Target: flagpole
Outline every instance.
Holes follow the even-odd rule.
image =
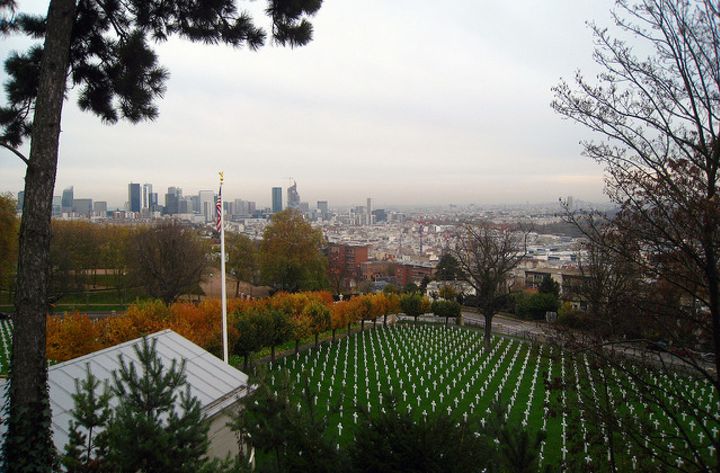
[[[226,281],[225,254],[224,207],[222,200],[222,187],[224,179],[223,172],[220,172],[220,193],[219,197],[220,201],[220,235],[221,257],[221,293],[222,315],[222,326],[223,348],[223,358],[225,363],[229,363],[228,352],[227,321]]]

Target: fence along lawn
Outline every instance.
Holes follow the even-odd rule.
[[[352,440],[357,405],[364,405],[372,412],[380,408],[383,396],[393,393],[399,403],[399,408],[409,410],[416,418],[434,411],[453,416],[459,421],[466,415],[476,414],[489,420],[491,401],[496,397],[505,408],[508,421],[524,426],[532,432],[544,429],[548,436],[541,446],[542,466],[551,465],[556,468],[563,464],[569,470],[592,470],[608,463],[608,430],[602,421],[590,417],[588,411],[602,400],[599,391],[604,373],[595,369],[587,355],[570,356],[549,345],[532,345],[512,338],[494,337],[490,351],[483,350],[482,332],[453,326],[447,328],[428,325],[400,324],[393,327],[368,330],[295,356],[283,358],[270,368],[269,379],[271,384],[278,382],[285,369],[294,386],[293,401],[301,410],[300,391],[307,385],[317,395],[315,402],[328,417],[328,432],[341,446]],[[670,421],[658,410],[636,399],[637,385],[627,376],[612,369],[610,379],[616,380],[609,391],[609,398],[626,419],[647,425],[670,446],[663,455],[668,463],[682,466],[690,454]],[[701,405],[718,409],[718,402],[711,384],[677,375],[662,378],[660,373],[650,374],[668,385],[680,386]],[[622,446],[616,453],[617,462],[629,471],[643,467],[661,469],[665,468],[642,452],[632,450],[631,444],[615,433],[615,443]],[[702,432],[719,428],[716,419],[691,429],[691,439],[711,460],[713,453],[708,436]]]

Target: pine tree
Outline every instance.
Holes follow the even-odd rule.
[[[70,438],[61,463],[68,472],[114,472],[118,471],[175,472],[223,471],[238,467],[239,463],[210,461],[206,458],[209,425],[202,413],[200,402],[191,393],[185,375],[185,363],[173,361],[169,367],[164,366],[156,351],[156,340],[145,339],[134,347],[139,366],[120,357],[120,369],[113,373],[113,382],[98,394],[100,383],[89,371],[85,380],[76,384],[75,404],[70,425]],[[118,402],[114,409],[109,407],[112,397]]]
[[[109,422],[112,413],[109,404],[112,394],[107,383],[104,383],[102,391],[98,393],[101,382],[91,372],[88,364],[86,377],[83,381],[75,380],[76,392],[73,396],[74,406],[69,427],[69,441],[65,448],[65,453],[61,460],[63,467],[70,473],[94,472],[105,471],[102,467],[107,455],[107,436],[104,430]]]
[[[559,297],[560,287],[559,283],[554,280],[550,275],[546,274],[543,278],[538,288],[538,292],[544,294],[551,294],[555,296],[555,297]]]
[[[113,373],[112,391],[119,401],[107,428],[108,461],[120,471],[196,472],[203,466],[208,445],[207,435],[209,427],[202,413],[199,400],[192,396],[186,381],[184,360],[178,364],[174,359],[169,368],[165,367],[156,352],[156,340],[148,341],[145,337],[141,345],[134,348],[142,371],[140,373],[133,362],[128,363],[121,357],[119,370]]]

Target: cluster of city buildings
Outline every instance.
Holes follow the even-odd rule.
[[[64,189],[62,194],[53,198],[53,217],[65,219],[88,219],[96,221],[111,220],[125,221],[129,220],[144,221],[169,217],[200,224],[214,222],[216,203],[219,197],[217,192],[212,190],[201,190],[193,194],[184,194],[182,188],[174,186],[168,188],[164,196],[154,192],[152,183],[129,183],[125,205],[118,208],[110,208],[107,202],[86,197],[76,197],[74,185]],[[308,202],[301,200],[297,187],[297,182],[293,182],[286,190],[284,201],[282,187],[271,187],[271,207],[259,208],[254,201],[224,198],[223,206],[227,221],[241,224],[250,219],[266,220],[273,214],[288,208],[296,209],[312,222],[334,221],[351,225],[369,225],[382,222],[394,217],[387,214],[384,209],[373,209],[371,197],[367,199],[367,205],[352,207],[345,212],[338,212],[330,207],[327,200],[319,200],[313,208]],[[17,193],[18,213],[22,212],[24,192]]]
[[[424,209],[375,209],[372,198],[367,198],[365,204],[338,209],[331,208],[326,200],[318,201],[313,208],[301,198],[295,181],[284,192],[282,187],[271,187],[271,207],[258,208],[255,202],[241,199],[224,199],[223,206],[226,217],[226,231],[243,233],[254,239],[260,239],[273,214],[288,208],[295,209],[322,231],[327,242],[328,274],[333,289],[344,292],[382,290],[388,283],[399,287],[433,278],[440,256],[449,250],[457,233],[458,224],[468,218],[479,218],[500,223],[519,223],[541,226],[561,222],[561,213],[558,206],[525,206],[488,208],[451,206],[432,210]],[[187,196],[180,187],[169,187],[161,200],[151,184],[129,183],[125,208],[109,209],[106,201],[94,201],[90,198],[76,198],[72,185],[53,199],[53,215],[57,218],[99,221],[140,222],[171,218],[183,220],[199,225],[208,225],[214,222],[218,194],[211,190],[202,190]],[[579,242],[575,237],[561,234],[529,232],[527,254],[513,276],[515,288],[536,288],[547,274],[559,283],[562,291],[569,294],[581,277],[578,268]],[[21,191],[18,195],[18,211],[22,209],[24,195]],[[571,207],[573,200],[571,195],[564,200]]]

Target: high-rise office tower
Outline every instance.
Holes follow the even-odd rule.
[[[138,183],[130,183],[128,186],[128,210],[131,212],[140,212],[142,203],[141,185]]]
[[[317,209],[320,214],[320,218],[323,220],[327,219],[329,214],[328,207],[328,201],[317,201]]]
[[[366,206],[366,222],[369,226],[373,223],[373,219],[372,210],[373,212],[372,205],[372,199],[368,197],[366,201],[367,205]]]
[[[60,216],[62,213],[62,196],[53,196],[52,207],[52,215],[55,216]]]
[[[214,191],[210,190],[202,190],[198,192],[199,204],[199,213],[204,216],[204,220],[206,223],[215,221],[215,195]]]
[[[182,198],[182,189],[178,187],[169,187],[168,191],[165,195],[165,206],[164,213],[166,214],[173,215],[179,213],[180,207],[180,201]]]
[[[22,212],[24,204],[24,191],[19,191],[17,194],[17,202],[16,211],[18,212]]]
[[[144,183],[142,189],[142,209],[151,209],[152,184],[148,183]]]
[[[293,181],[293,185],[287,189],[287,208],[298,209],[300,208],[300,198],[299,194],[297,190],[297,185],[295,181]]]
[[[105,201],[95,201],[93,204],[93,212],[95,216],[102,217],[106,217],[107,213],[107,202]]]
[[[272,212],[274,213],[282,211],[282,187],[272,187]]]
[[[73,204],[73,212],[78,215],[85,216],[83,217],[88,217],[92,216],[93,203],[92,199],[74,199]]]
[[[74,196],[74,190],[73,185],[63,190],[61,202],[62,213],[70,213],[72,212]]]

